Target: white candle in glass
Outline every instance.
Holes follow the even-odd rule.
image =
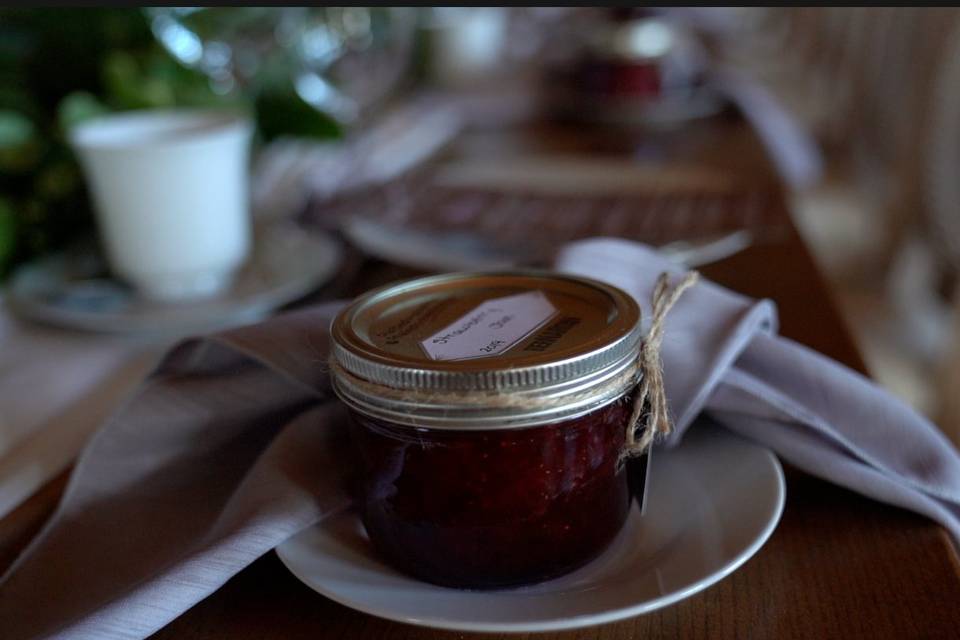
[[[70,131],[70,142],[79,156],[94,202],[99,229],[112,271],[149,298],[171,301],[211,296],[226,287],[249,253],[251,240],[248,187],[248,159],[253,126],[248,118],[233,112],[193,110],[158,110],[111,115],[85,122]]]

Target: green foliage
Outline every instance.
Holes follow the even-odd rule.
[[[0,114],[0,169],[6,174],[18,174],[27,172],[35,168],[43,151],[43,146],[40,134],[32,121],[21,112],[10,109],[1,109]]]
[[[75,91],[64,97],[57,106],[57,126],[61,132],[66,132],[72,127],[86,120],[109,113],[109,107],[91,93],[84,91]]]
[[[259,130],[264,139],[268,141],[277,137],[286,135],[310,138],[337,138],[343,135],[341,125],[333,119],[321,113],[300,98],[294,91],[266,87],[257,97],[255,107],[258,117]]]
[[[0,271],[2,271],[12,259],[15,244],[16,234],[16,219],[13,208],[9,201],[0,197]]]

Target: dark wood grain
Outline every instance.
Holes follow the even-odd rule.
[[[949,561],[938,528],[910,514],[881,506],[801,474],[791,473],[788,479],[788,505],[779,528],[764,548],[741,569],[706,591],[667,609],[614,624],[562,633],[509,636],[432,631],[381,620],[348,609],[319,596],[290,576],[273,553],[261,559],[207,600],[153,637],[166,639],[237,638],[339,639],[368,638],[452,640],[458,638],[539,638],[611,640],[633,638],[953,638],[960,626],[958,567]]]
[[[636,638],[944,638],[960,636],[960,561],[943,529],[919,516],[863,498],[787,468],[787,504],[779,527],[765,546],[739,570],[707,590],[666,609],[618,623],[571,632],[503,637],[614,640]],[[674,133],[645,134],[633,139],[610,132],[591,132],[536,126],[510,132],[479,132],[463,138],[453,152],[462,156],[492,158],[535,153],[639,154],[666,162],[691,163],[729,173],[742,182],[772,193],[773,215],[784,223],[785,233],[704,270],[708,277],[748,295],[774,299],[780,307],[782,333],[863,372],[863,361],[810,254],[790,221],[783,197],[760,145],[745,126],[736,120],[722,120]],[[156,634],[155,639],[345,639],[364,638],[443,640],[502,637],[435,631],[381,620],[348,609],[314,593],[287,572],[271,552],[230,580],[224,587]],[[8,561],[50,510],[64,483],[61,477],[0,523],[0,562]],[[412,274],[405,269],[370,261],[341,293],[351,294],[373,285]]]

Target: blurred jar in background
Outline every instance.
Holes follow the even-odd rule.
[[[546,69],[543,78],[543,97],[546,109],[555,115],[567,119],[615,125],[643,125],[666,126],[714,113],[722,107],[722,101],[711,89],[707,81],[708,56],[706,50],[692,30],[645,9],[605,9],[589,27],[578,30],[566,43],[567,55]]]

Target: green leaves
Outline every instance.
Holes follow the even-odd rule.
[[[82,122],[109,112],[111,110],[90,92],[78,91],[67,95],[59,104],[57,110],[57,121],[61,132],[66,133],[71,128]]]
[[[284,135],[322,139],[333,139],[342,137],[344,133],[339,123],[302,100],[291,87],[270,87],[263,90],[259,95],[255,104],[259,129],[265,142]]]
[[[0,275],[4,274],[11,263],[16,245],[16,238],[17,226],[14,211],[12,206],[6,198],[0,197]]]
[[[13,110],[0,110],[0,171],[7,173],[23,173],[35,167],[41,157],[44,145],[39,132],[34,123],[23,114]]]
[[[143,74],[134,55],[126,51],[114,51],[107,55],[102,66],[102,77],[107,101],[113,104],[119,109],[137,109],[167,107],[173,105],[175,101],[172,89],[160,80]]]
[[[13,148],[25,145],[36,137],[36,130],[32,122],[25,116],[15,111],[9,110],[0,110],[0,148]]]
[[[103,102],[116,110],[185,107],[211,108],[218,107],[239,107],[249,98],[237,95],[229,96],[219,95],[211,89],[208,79],[198,72],[186,68],[158,49],[136,55],[127,51],[113,51],[104,59],[102,73],[104,89]]]

